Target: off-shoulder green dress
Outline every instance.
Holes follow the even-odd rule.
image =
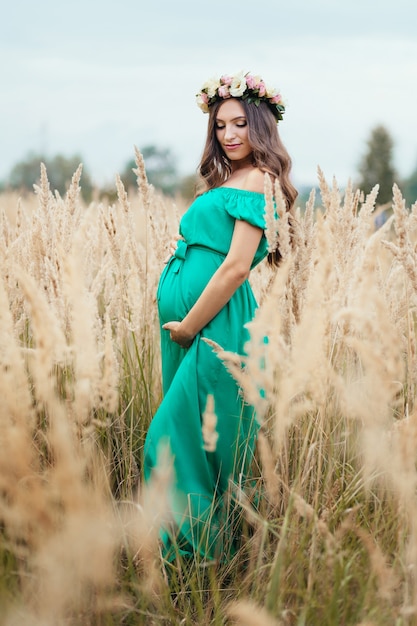
[[[245,403],[240,388],[210,346],[202,338],[211,339],[228,351],[243,355],[249,335],[245,326],[253,317],[257,305],[249,283],[245,281],[222,310],[197,335],[189,349],[184,349],[170,340],[169,332],[161,329],[163,400],[152,421],[145,442],[144,476],[148,481],[157,463],[159,446],[168,443],[173,457],[174,481],[171,494],[172,523],[161,532],[165,557],[172,561],[177,553],[211,559],[223,558],[233,547],[230,501],[225,495],[231,483],[243,487],[253,458],[257,427],[254,408]],[[157,293],[160,324],[184,318],[228,253],[236,219],[264,229],[265,198],[263,194],[229,187],[219,187],[210,190],[196,198],[181,220],[180,233],[183,238],[161,275]],[[202,416],[205,411],[208,393],[213,395],[217,424],[218,439],[215,451],[206,452],[202,432]],[[252,269],[267,255],[267,243],[264,233],[252,263]]]

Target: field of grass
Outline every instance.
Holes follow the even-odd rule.
[[[20,198],[5,194],[0,197],[0,626],[227,624],[274,626],[410,626],[417,623],[417,408],[415,404],[417,376],[416,306],[417,298],[417,207],[406,209],[399,190],[394,188],[393,216],[377,231],[372,215],[377,199],[376,190],[366,198],[348,184],[343,194],[319,172],[321,195],[296,211],[292,248],[285,219],[281,221],[279,245],[284,260],[275,275],[266,265],[253,271],[252,284],[261,306],[252,324],[245,369],[234,373],[262,421],[254,479],[246,493],[231,487],[231,497],[238,501],[243,531],[240,549],[229,563],[162,564],[158,544],[158,526],[169,513],[167,495],[171,478],[168,458],[145,489],[141,480],[142,450],[147,428],[161,398],[159,342],[155,292],[165,256],[183,208],[159,196],[147,184],[141,156],[137,155],[138,189],[128,195],[118,180],[116,204],[96,201],[85,207],[79,195],[80,169],[76,172],[65,199],[50,191],[45,169],[35,194]],[[219,351],[219,358],[234,372],[233,355]]]

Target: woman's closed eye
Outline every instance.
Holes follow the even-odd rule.
[[[247,126],[247,122],[240,122],[235,124],[235,126],[239,128],[243,128]],[[225,129],[225,125],[223,125],[218,123],[214,126],[217,130],[221,130]]]

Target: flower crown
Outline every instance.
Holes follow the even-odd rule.
[[[200,91],[196,96],[197,104],[204,113],[208,113],[210,107],[213,103],[233,97],[241,99],[259,106],[260,101],[265,101],[269,106],[278,122],[284,118],[282,116],[285,111],[285,106],[280,93],[274,88],[268,87],[260,77],[247,73],[240,72],[234,76],[224,75],[218,79],[212,78],[205,82]]]

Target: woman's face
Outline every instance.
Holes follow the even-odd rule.
[[[230,161],[239,161],[245,159],[252,154],[252,149],[249,143],[248,130],[248,126],[244,108],[239,100],[232,98],[222,103],[217,111],[215,123],[216,137],[224,152]]]

